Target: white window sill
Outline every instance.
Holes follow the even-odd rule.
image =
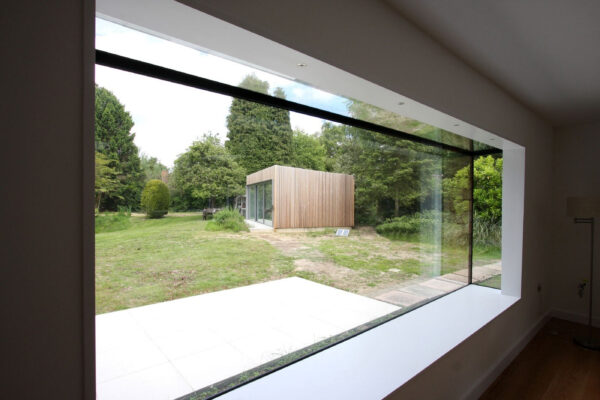
[[[360,335],[223,395],[219,399],[300,399],[333,398],[356,399],[381,399],[398,388],[518,301],[517,297],[502,295],[501,291],[474,285],[470,285],[455,292]]]

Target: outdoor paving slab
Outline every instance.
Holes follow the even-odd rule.
[[[169,362],[118,378],[97,386],[97,400],[118,399],[138,399],[153,400],[172,399],[177,398],[193,391],[193,388]]]
[[[414,304],[418,302],[426,299],[427,297],[420,295],[399,290],[392,290],[377,296],[377,299],[391,303],[397,305],[404,306],[408,306]]]
[[[486,267],[479,267],[473,268],[473,279],[476,280],[484,280],[491,277],[499,274],[500,272],[496,269],[485,266]]]
[[[500,262],[494,262],[496,263],[486,264],[481,266],[483,267],[494,270],[500,272],[501,272],[502,268],[502,263]],[[480,268],[477,266],[473,268]]]
[[[465,285],[468,283],[468,273],[465,269],[464,273],[460,271],[444,275],[444,279],[451,281],[452,281]]]
[[[146,334],[142,328],[127,311],[118,311],[108,314],[99,315],[95,318],[97,323],[96,330],[96,346],[97,352],[103,352],[115,347],[121,347],[126,346],[130,343],[134,343],[147,338]]]
[[[276,329],[270,328],[265,328],[255,333],[231,342],[231,345],[237,349],[250,360],[252,364],[259,365],[275,359],[292,352],[298,350],[304,346],[292,337]]]
[[[171,399],[220,381],[276,358],[353,328],[399,309],[393,304],[361,296],[299,278],[288,278],[279,280],[125,310],[96,316],[97,358],[97,397],[103,400],[120,399]]]
[[[419,283],[420,284],[411,285],[403,287],[401,291],[406,292],[421,296],[425,298],[429,298],[437,296],[446,293],[446,291],[426,286]]]
[[[431,279],[421,283],[421,285],[440,290],[444,292],[449,292],[457,289],[465,285],[463,285],[454,281],[449,281],[444,279],[440,277],[441,278],[437,278]]]
[[[244,371],[254,366],[249,358],[242,354],[238,349],[231,345],[225,343],[225,345],[202,352],[194,354],[171,361],[174,367],[195,390],[201,389],[213,383],[217,382]]]
[[[147,336],[140,336],[137,340],[122,342],[103,351],[97,351],[96,356],[96,364],[97,368],[96,375],[97,382],[101,383],[133,373],[161,364],[166,363],[168,360],[156,345]]]
[[[273,227],[263,224],[253,220],[246,219],[245,221],[246,223],[249,227],[250,232],[272,232],[274,231]]]
[[[192,353],[196,353],[218,347],[227,343],[223,338],[216,333],[205,328],[199,328],[197,329],[190,329],[176,332],[171,335],[167,335],[153,338],[153,341],[163,354],[170,360],[183,357]]]
[[[298,344],[299,348],[305,347],[311,344],[330,337],[338,333],[341,328],[308,315],[303,316],[297,315],[295,316],[284,316],[274,319],[270,325],[293,338],[293,342]]]

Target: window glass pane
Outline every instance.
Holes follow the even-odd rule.
[[[240,86],[248,89],[278,97],[284,96],[291,101],[362,120],[464,149],[485,150],[492,148],[482,143],[476,142],[456,134],[395,113],[383,110],[375,106],[361,103],[354,99],[350,99],[343,96],[326,92],[303,83],[291,77],[279,75],[272,71],[266,71],[238,60],[229,59],[179,44],[101,19],[97,18],[96,48],[116,54],[135,59],[235,86]],[[294,127],[297,121],[303,121],[309,133],[318,133],[320,122],[315,120],[311,125],[302,114],[290,113]],[[259,84],[255,81],[240,82],[242,78],[251,74],[267,84]]]
[[[98,92],[97,151],[110,159],[114,142],[110,112],[131,112],[136,150],[153,156],[170,191],[171,207],[161,226],[143,215],[139,200],[125,198],[119,188],[137,186],[140,193],[149,175],[117,175],[128,163],[135,164],[136,156],[109,161],[118,185],[102,193],[97,220],[97,306],[104,319],[115,318],[113,311],[161,302],[161,309],[180,307],[174,299],[192,296],[194,304],[210,304],[210,308],[198,308],[196,317],[209,323],[190,327],[169,312],[172,329],[161,324],[160,332],[148,328],[167,348],[180,340],[177,325],[190,335],[208,335],[218,344],[215,357],[231,356],[230,342],[240,354],[239,363],[233,359],[226,375],[204,374],[195,385],[218,385],[219,390],[243,382],[250,368],[260,374],[357,332],[358,327],[377,323],[401,314],[422,303],[469,283],[470,156],[324,120],[317,135],[292,129],[287,111],[97,66]],[[224,210],[228,204],[242,204],[238,196],[247,195],[248,219],[275,227],[275,233],[263,225],[246,227],[239,210]],[[216,207],[214,218],[204,221],[199,209]],[[194,369],[211,369],[207,358],[198,357]],[[360,113],[365,105],[357,102],[348,105],[349,113]],[[119,207],[130,207],[134,214],[119,216]],[[218,299],[205,294],[231,288]],[[173,127],[173,120],[190,124],[186,129]],[[350,228],[346,235],[337,235],[337,228]],[[171,150],[164,141],[181,146]],[[236,288],[249,285],[246,291],[236,292]],[[483,171],[491,168],[484,158]],[[123,222],[114,226],[112,218]]]
[[[264,215],[264,183],[263,185],[262,183],[257,185],[257,220],[262,223],[264,223],[264,219],[263,221]]]
[[[272,181],[267,181],[269,182],[265,182],[265,200],[264,223],[267,225],[271,226],[273,225],[272,216],[272,210],[273,206],[272,201]]]
[[[108,398],[108,381],[128,374],[110,366],[127,364],[138,355],[133,351],[114,352],[140,324],[158,351],[171,359],[176,372],[200,390],[197,399],[218,393],[407,312],[428,301],[465,286],[470,280],[497,287],[500,274],[501,156],[476,157],[471,180],[471,156],[305,115],[294,124],[292,112],[98,66],[96,108],[96,292],[98,341],[110,344],[98,346],[99,358],[115,358],[99,367],[99,397]],[[401,119],[396,115],[355,100],[343,100],[343,114],[387,126],[401,126],[455,145],[479,147],[477,143],[454,141],[453,136]],[[153,219],[144,192],[150,181],[160,181],[166,188],[168,214]],[[271,82],[251,72],[232,83],[246,87],[271,88]],[[124,309],[135,316],[136,324],[120,324]],[[274,89],[278,96],[287,97],[287,91]],[[221,370],[217,360],[228,360]],[[469,268],[472,249],[474,269]]]
[[[256,218],[256,186],[249,186],[248,189],[248,194],[249,198],[248,203],[248,219],[252,220]]]
[[[502,227],[502,171],[503,159],[501,154],[474,158],[474,192],[473,235],[473,282],[486,286],[501,289],[501,274],[502,270],[501,255]]]

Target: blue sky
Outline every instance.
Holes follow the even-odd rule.
[[[96,83],[112,91],[125,106],[134,121],[135,142],[141,152],[157,158],[168,167],[172,167],[174,161],[193,141],[210,132],[219,136],[224,143],[226,139],[226,119],[231,101],[230,97],[220,95],[104,67],[96,66]],[[346,99],[279,76],[137,31],[97,18],[96,23],[96,48],[233,85],[239,84],[246,75],[253,73],[259,78],[268,82],[271,90],[281,86],[289,100],[334,112],[347,116]],[[312,134],[319,131],[323,120],[295,113],[290,113],[292,127]]]

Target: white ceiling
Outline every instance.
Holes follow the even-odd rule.
[[[520,102],[556,126],[560,126],[600,121],[600,0],[592,0],[385,0],[393,7],[440,43],[515,97]]]

